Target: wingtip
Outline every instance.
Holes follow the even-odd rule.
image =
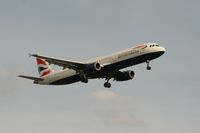
[[[31,53],[28,54],[29,58],[33,55]]]
[[[39,55],[37,54],[33,54],[29,53],[29,57],[37,57]]]
[[[19,75],[16,77],[21,78],[26,78],[22,75]]]
[[[16,76],[22,78],[25,76],[21,75]]]

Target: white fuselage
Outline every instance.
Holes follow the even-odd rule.
[[[97,62],[100,63],[102,68],[105,66],[119,63],[121,62],[126,63],[126,61],[133,62],[129,66],[145,62],[145,61],[154,59],[158,57],[164,53],[165,52],[165,48],[162,47],[155,43],[146,43],[148,44],[143,44],[138,46],[127,49],[113,54],[95,59],[93,62]],[[79,74],[78,72],[72,69],[66,69],[59,71],[47,76],[43,77],[44,80],[42,81],[38,81],[37,84],[50,84],[53,82],[72,77]],[[139,63],[134,63],[134,57],[135,59],[137,58],[137,61]],[[162,53],[158,55],[157,54],[154,58],[154,53]],[[138,60],[140,60],[140,56],[141,57],[141,61],[139,61]],[[149,57],[152,56],[152,58]],[[115,67],[115,65],[112,66]]]

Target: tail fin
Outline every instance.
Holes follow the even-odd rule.
[[[40,58],[36,58],[38,68],[39,76],[41,77],[46,76],[53,73],[53,71],[49,65],[49,63],[45,60]]]

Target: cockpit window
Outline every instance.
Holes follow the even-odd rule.
[[[150,47],[159,47],[159,45],[157,44],[154,44],[150,45]]]

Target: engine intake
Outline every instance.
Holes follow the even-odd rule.
[[[114,78],[116,81],[125,81],[133,79],[135,75],[134,71],[123,71],[125,72],[121,72],[115,75]]]
[[[94,62],[94,66],[95,70],[100,71],[101,70],[101,66],[100,63],[96,62],[95,64]]]
[[[93,63],[85,65],[85,71],[90,72],[100,71],[101,69],[102,68],[100,63],[98,62],[94,62],[96,63]]]

